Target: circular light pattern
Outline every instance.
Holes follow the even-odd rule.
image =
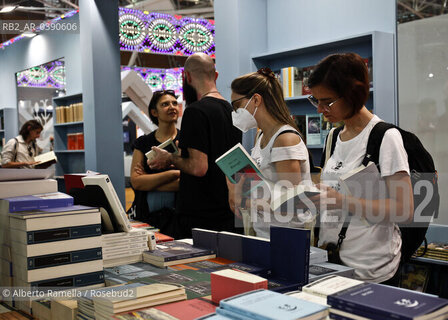
[[[192,52],[203,52],[208,50],[212,46],[213,42],[213,38],[211,32],[207,28],[200,24],[192,23],[182,26],[180,33],[180,40],[183,46],[188,50]]]
[[[166,89],[171,89],[173,90],[177,85],[177,80],[174,76],[174,75],[166,73],[164,80],[164,85]]]
[[[177,40],[177,33],[176,29],[172,23],[165,19],[159,18],[161,19],[156,19],[151,22],[148,27],[148,37],[155,48],[163,50],[171,50],[176,42]]]
[[[48,74],[46,69],[41,66],[37,66],[39,67],[33,67],[27,70],[26,73],[30,83],[35,85],[44,84],[48,78]]]
[[[160,74],[153,73],[149,73],[147,76],[145,81],[150,87],[153,91],[162,90],[163,81],[161,76],[160,75]]]
[[[138,16],[130,14],[126,14],[119,16],[120,40],[121,43],[128,47],[136,47],[140,45],[144,42],[146,36],[145,32],[146,28],[144,23]]]
[[[65,86],[65,67],[63,66],[57,66],[51,71],[50,75],[52,79],[53,79],[55,83],[60,85],[61,86]]]

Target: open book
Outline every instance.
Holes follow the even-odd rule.
[[[289,188],[273,182],[267,179],[262,173],[258,165],[252,158],[240,143],[239,143],[215,160],[216,163],[232,183],[237,183],[243,174],[247,175],[253,186],[253,181],[261,181],[243,195],[247,195],[256,188],[262,184],[268,186],[270,193],[270,206],[273,211],[279,209],[282,205],[291,200],[295,202],[301,202],[308,197],[320,194],[320,190],[313,186],[300,184]]]
[[[356,198],[365,199],[383,199],[387,197],[387,186],[385,181],[382,177],[375,163],[369,162],[366,166],[362,165],[340,176],[339,181],[342,190],[348,195],[350,195]]]
[[[163,149],[171,153],[177,154],[180,152],[179,151],[175,143],[171,137],[170,139],[169,139],[157,146],[158,148]],[[147,158],[150,163],[155,157],[156,155],[156,152],[152,150],[149,150],[145,155]]]
[[[38,165],[40,165],[44,164],[49,165],[57,162],[57,158],[53,150],[49,152],[45,153],[34,157],[34,161],[39,162]]]

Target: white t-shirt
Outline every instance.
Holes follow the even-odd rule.
[[[401,256],[401,237],[399,229],[395,223],[385,222],[373,224],[362,218],[352,217],[340,250],[340,258],[346,265],[355,268],[355,278],[375,282],[382,282],[391,278],[397,270]],[[376,123],[383,121],[375,115],[364,129],[355,137],[347,141],[341,141],[340,136],[338,136],[334,152],[323,169],[321,177],[322,183],[330,186],[343,193],[338,182],[337,177],[360,166],[365,155],[370,132]],[[401,171],[409,172],[409,166],[401,135],[397,129],[391,129],[386,131],[380,147],[379,158],[379,164],[382,177],[390,176]],[[319,246],[332,242],[337,243],[339,233],[347,213],[342,210],[328,210],[321,212],[321,226],[319,236]]]
[[[275,166],[275,162],[287,160],[299,160],[302,177],[302,184],[311,181],[310,172],[309,157],[306,145],[302,139],[298,145],[283,147],[273,147],[275,140],[280,133],[287,130],[298,131],[289,125],[284,125],[273,135],[267,145],[263,148],[260,146],[262,134],[260,136],[251,152],[251,156],[259,166],[264,176],[271,181],[276,182],[278,181],[278,177]],[[253,227],[258,237],[269,238],[270,236],[269,229],[271,224],[280,225],[290,225],[290,221],[286,223],[278,221],[268,212],[258,212],[257,221],[253,221]]]

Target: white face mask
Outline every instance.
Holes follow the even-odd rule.
[[[257,127],[257,123],[255,118],[253,117],[256,113],[258,107],[256,107],[256,108],[253,115],[247,110],[247,106],[248,106],[253,96],[252,96],[247,103],[244,108],[239,108],[235,111],[232,112],[232,119],[233,125],[239,129],[243,132],[247,132],[250,129],[255,128]]]

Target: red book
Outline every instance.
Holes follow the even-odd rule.
[[[175,239],[167,235],[165,235],[159,232],[155,232],[154,234],[156,239],[156,243],[167,242],[172,241]]]
[[[268,281],[261,277],[248,273],[231,269],[225,269],[211,273],[211,287],[212,301],[217,304],[223,299],[237,295],[246,292],[258,289],[267,289]]]
[[[187,320],[192,320],[215,312],[216,306],[209,300],[202,298],[193,299],[177,302],[162,305],[154,307],[156,309],[172,316],[178,319]]]

